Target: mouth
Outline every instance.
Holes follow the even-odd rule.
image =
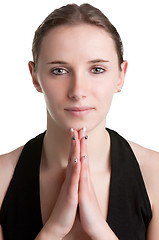
[[[69,114],[73,116],[80,117],[80,116],[84,116],[88,114],[94,110],[94,108],[93,107],[89,107],[86,106],[82,107],[75,107],[65,108],[64,110]]]

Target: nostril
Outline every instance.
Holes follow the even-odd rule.
[[[68,94],[68,97],[72,99],[77,100],[82,99],[87,97],[87,95],[85,91],[85,90],[80,89],[78,88],[79,89],[75,88],[77,89],[73,88],[75,89],[70,90]]]
[[[68,93],[68,97],[72,99],[77,100],[84,98],[88,97],[87,96],[87,93],[88,87],[84,78],[83,74],[81,73],[76,73],[75,75],[75,72],[71,79],[70,83],[70,87]]]
[[[86,98],[86,96],[82,95],[77,95],[73,94],[75,95],[69,95],[69,98],[76,100],[80,100],[84,98]]]

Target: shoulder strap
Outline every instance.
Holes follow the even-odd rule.
[[[4,239],[13,239],[13,235],[16,239],[33,239],[31,236],[36,235],[42,227],[42,223],[40,207],[39,184],[39,172],[43,140],[45,132],[27,142],[23,149],[15,169],[14,174],[3,202],[0,214],[1,223],[3,228],[4,234]],[[26,234],[25,238],[24,237],[24,233]]]
[[[117,235],[119,239],[140,239],[138,235],[135,238],[134,231],[137,234],[146,234],[146,230],[149,223],[152,217],[151,206],[143,179],[138,162],[129,144],[126,140],[113,130],[107,129],[110,135],[111,141],[111,174],[110,195],[110,199],[108,213],[108,221],[111,227],[116,229]],[[126,238],[122,237],[127,236]]]

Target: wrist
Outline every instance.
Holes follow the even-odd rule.
[[[59,229],[54,226],[50,226],[50,225],[46,223],[38,235],[35,239],[36,240],[62,240],[62,238],[59,233],[58,230]]]
[[[99,226],[98,227],[97,229],[91,237],[92,240],[119,240],[115,234],[111,229],[107,223],[106,221],[105,223]]]

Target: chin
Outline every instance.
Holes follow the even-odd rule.
[[[80,124],[76,125],[78,124],[72,124],[71,127],[70,125],[68,129],[72,128],[77,131],[82,130],[80,129],[86,128],[86,132],[89,132],[95,128],[95,126],[90,126],[90,124],[86,124],[88,123],[84,124]]]
[[[96,121],[91,119],[67,119],[61,116],[55,120],[54,118],[54,122],[56,122],[57,127],[58,127],[62,129],[66,132],[70,131],[70,128],[72,128],[77,131],[82,130],[80,129],[86,128],[86,132],[91,132],[91,131],[96,129],[103,121],[100,120],[102,119],[96,119]]]
[[[77,131],[78,131],[84,128],[84,126],[87,130],[87,127],[83,125],[81,126],[75,126],[73,125],[68,128],[68,129],[72,128]]]
[[[84,128],[85,127],[87,131],[88,125],[89,124],[79,124],[72,122],[73,123],[63,124],[61,127],[66,131],[70,131],[70,128],[72,128],[77,131],[78,131]]]

